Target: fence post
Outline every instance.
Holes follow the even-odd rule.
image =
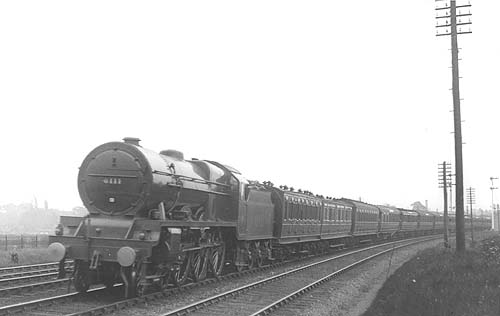
[[[23,240],[23,236],[21,233],[20,247],[22,250],[24,245]]]
[[[35,248],[38,248],[38,235],[35,235]]]
[[[5,235],[5,251],[8,251],[8,237],[9,236]]]

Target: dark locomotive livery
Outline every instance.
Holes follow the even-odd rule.
[[[95,148],[83,161],[78,177],[78,187],[81,198],[90,213],[85,218],[62,217],[54,236],[50,236],[50,249],[58,259],[72,258],[75,262],[73,282],[77,291],[86,292],[91,284],[102,283],[111,287],[117,282],[124,282],[127,297],[141,295],[146,288],[154,285],[163,288],[170,284],[181,285],[189,279],[199,281],[210,275],[216,277],[229,267],[239,270],[253,268],[274,260],[282,260],[293,255],[325,252],[330,249],[383,239],[436,233],[443,229],[443,217],[437,213],[413,211],[386,206],[377,206],[353,200],[325,198],[283,187],[277,188],[270,183],[260,183],[246,180],[236,169],[214,161],[202,160],[185,160],[182,153],[170,149],[159,153],[141,147],[137,138],[125,138],[123,142],[110,142]]]

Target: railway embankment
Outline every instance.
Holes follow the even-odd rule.
[[[371,306],[366,311],[362,316],[430,316],[434,315],[479,316],[500,315],[500,235],[494,235],[481,240],[469,246],[464,254],[457,254],[454,249],[449,249],[438,247],[423,250],[395,271],[379,291]]]

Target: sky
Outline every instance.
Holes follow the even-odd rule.
[[[214,160],[238,168],[246,178],[291,186],[327,196],[353,198],[376,204],[389,204],[409,208],[414,201],[428,202],[429,209],[443,211],[442,190],[438,188],[438,164],[445,161],[454,163],[450,37],[436,37],[436,5],[433,1],[200,1],[26,1],[0,1],[0,133],[3,144],[0,159],[0,204],[48,200],[49,206],[67,210],[82,204],[78,194],[76,180],[79,166],[87,154],[100,144],[137,136],[144,147],[157,151],[174,148],[183,152],[185,157]],[[464,185],[475,188],[477,206],[489,210],[492,200],[490,176],[500,177],[498,135],[499,102],[497,97],[500,49],[498,15],[500,8],[498,1],[472,1],[472,33],[459,37],[463,133]],[[500,193],[497,189],[494,199],[500,204]]]

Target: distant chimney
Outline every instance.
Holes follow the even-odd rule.
[[[131,144],[136,146],[140,146],[139,141],[140,143],[140,139],[138,138],[131,137],[127,137],[123,138],[123,140],[125,143]]]

